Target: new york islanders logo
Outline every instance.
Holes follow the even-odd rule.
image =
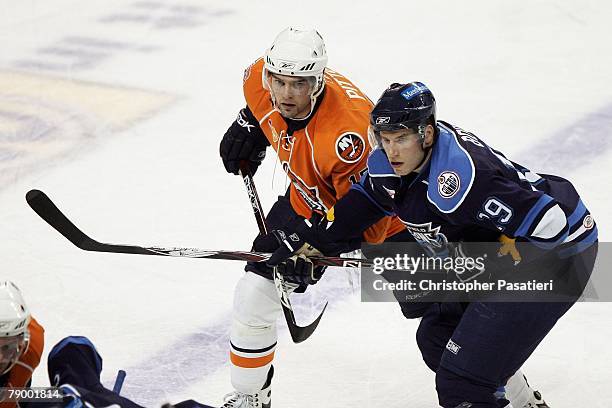
[[[358,133],[347,132],[340,135],[336,141],[336,146],[335,146],[337,155],[343,162],[351,164],[359,161],[363,155],[366,149],[364,140]]]

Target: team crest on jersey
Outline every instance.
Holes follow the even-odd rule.
[[[448,199],[456,195],[459,190],[461,185],[459,176],[455,172],[449,171],[444,171],[439,175],[437,179],[438,183],[438,191],[441,197]]]
[[[448,244],[448,240],[444,233],[443,235],[440,231],[441,226],[433,227],[431,222],[422,224],[414,224],[406,222],[402,220],[407,229],[421,246],[430,251],[431,255],[433,255],[445,250]]]
[[[343,162],[351,164],[359,161],[363,155],[366,149],[364,139],[359,134],[348,132],[339,136],[336,142],[336,151],[337,155]]]
[[[273,142],[279,144],[285,151],[290,151],[294,141],[294,137],[289,135],[285,133],[285,130],[281,130],[279,134],[274,127],[271,120],[268,120],[268,124],[270,128],[273,138]],[[280,144],[278,142],[280,138]]]
[[[583,227],[587,230],[589,230],[593,228],[594,226],[594,218],[589,213],[583,220]]]
[[[305,202],[313,211],[323,214],[327,213],[328,209],[323,203],[319,195],[318,187],[312,187],[307,184],[298,176],[294,173],[287,162],[282,162],[282,167],[289,176],[293,185]]]

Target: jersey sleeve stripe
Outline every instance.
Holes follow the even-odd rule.
[[[579,237],[573,238],[575,239],[574,244],[567,247],[563,249],[558,252],[559,257],[564,258],[571,256],[583,251],[592,245],[596,242],[598,238],[598,234],[597,227],[594,227],[590,232],[583,237],[585,238],[578,239]],[[571,238],[569,236],[566,242]]]
[[[581,226],[577,229],[564,240],[564,243],[569,242],[575,242],[582,241],[588,238],[591,234],[597,230],[595,226],[592,230],[591,229],[587,229],[584,225],[579,225]],[[588,234],[584,234],[588,231],[591,233]]]
[[[559,205],[556,204],[546,210],[530,235],[535,238],[545,240],[549,240],[557,236],[564,231],[566,236],[568,229],[567,226],[567,220],[565,214]]]
[[[575,209],[572,214],[568,217],[568,224],[571,228],[572,227],[583,218],[587,210],[582,200],[579,200],[577,205]]]
[[[542,212],[553,200],[553,198],[546,194],[543,194],[533,206],[529,211],[518,228],[515,233],[516,236],[528,237],[528,233],[531,228],[536,222],[540,220],[543,215]]]

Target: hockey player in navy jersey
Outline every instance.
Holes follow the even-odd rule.
[[[270,266],[295,263],[296,256],[309,245],[324,253],[337,242],[353,240],[365,228],[385,215],[396,214],[426,255],[442,254],[458,258],[474,256],[479,247],[469,244],[476,242],[499,242],[500,252],[505,257],[489,256],[483,267],[448,272],[447,279],[465,282],[510,271],[516,275],[538,277],[544,274],[557,282],[572,282],[573,291],[551,302],[495,302],[478,300],[463,302],[428,302],[429,292],[416,293],[410,298],[419,302],[402,302],[402,312],[409,318],[422,317],[417,333],[417,342],[426,363],[436,374],[436,387],[440,405],[445,408],[547,407],[538,394],[509,402],[504,396],[505,387],[516,387],[516,373],[546,335],[579,297],[592,271],[597,252],[597,228],[593,218],[570,182],[560,177],[534,173],[512,161],[474,135],[448,123],[436,120],[435,97],[424,84],[417,82],[406,84],[393,84],[384,92],[371,113],[371,137],[377,145],[368,160],[369,173],[338,202],[324,221],[298,219],[288,225],[284,234],[273,232],[281,244],[269,262]],[[527,251],[521,255],[514,243],[529,243]],[[308,275],[308,268],[301,268],[300,273]]]
[[[57,393],[48,396],[53,398],[46,398],[20,405],[30,408],[120,408],[145,408],[135,402],[119,394],[122,383],[116,384],[113,390],[105,388],[101,381],[100,376],[102,369],[102,359],[95,346],[88,338],[81,336],[68,336],[56,344],[48,354],[48,374],[51,386],[58,387]],[[168,404],[163,405],[162,408],[213,408],[191,400],[186,400],[174,405]]]

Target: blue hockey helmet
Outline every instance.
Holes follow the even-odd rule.
[[[420,82],[412,82],[405,84],[393,83],[384,91],[376,104],[370,114],[370,128],[377,140],[381,131],[394,131],[404,129],[414,129],[424,140],[424,129],[427,124],[432,124],[435,129],[436,113],[436,105],[434,96],[427,86]]]

